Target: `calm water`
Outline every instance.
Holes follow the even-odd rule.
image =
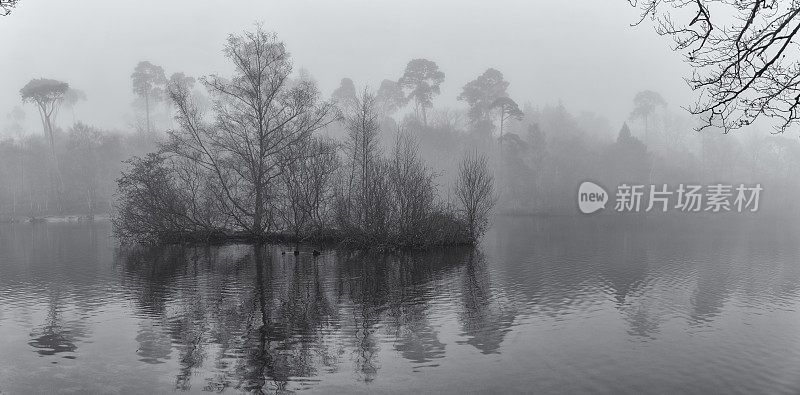
[[[107,223],[14,224],[0,226],[0,392],[4,394],[64,392],[71,393],[275,392],[328,393],[394,392],[429,393],[668,393],[798,393],[800,381],[800,230],[772,221],[746,219],[698,219],[687,216],[614,224],[606,216],[570,218],[499,218],[479,249],[452,249],[422,254],[386,256],[328,251],[321,256],[281,254],[287,247],[226,246],[222,247],[123,249],[116,246]]]

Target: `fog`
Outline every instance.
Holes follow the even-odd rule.
[[[244,1],[232,3],[173,1],[113,2],[96,0],[80,2],[22,1],[10,16],[0,20],[0,123],[12,107],[21,105],[19,90],[29,79],[43,77],[61,80],[86,93],[88,100],[75,106],[76,118],[105,129],[130,130],[133,122],[131,74],[138,61],[147,60],[164,68],[168,75],[177,71],[196,77],[212,73],[227,74],[231,68],[221,52],[226,36],[263,22],[265,29],[277,32],[293,56],[295,70],[305,68],[312,74],[325,94],[334,91],[342,77],[351,77],[358,86],[368,85],[376,89],[383,79],[399,79],[409,59],[424,58],[435,61],[446,75],[441,94],[434,101],[434,107],[466,107],[455,99],[463,85],[490,67],[500,70],[510,84],[508,92],[517,102],[538,105],[562,103],[576,113],[588,111],[603,115],[613,125],[619,125],[628,117],[634,93],[647,89],[659,91],[673,109],[690,103],[692,96],[682,78],[687,69],[678,56],[669,50],[670,40],[653,34],[651,26],[630,27],[639,14],[624,1],[602,2],[587,0],[556,2],[405,1],[401,2],[342,1],[332,2]],[[26,105],[28,133],[38,133],[41,127],[34,106]],[[57,124],[65,128],[72,124],[71,116],[60,115]]]
[[[83,393],[165,393],[172,392],[282,393],[516,393],[798,393],[800,310],[800,142],[800,0],[767,2],[758,0],[372,1],[0,0],[0,394],[68,391]]]
[[[437,227],[473,221],[460,218],[456,183],[471,152],[475,173],[487,177],[484,213],[575,214],[574,192],[585,179],[604,183],[613,198],[616,186],[626,183],[683,185],[689,183],[763,184],[772,213],[800,209],[790,198],[800,185],[791,175],[800,162],[800,144],[788,135],[776,136],[760,122],[726,134],[716,126],[697,133],[700,119],[686,111],[699,97],[683,80],[693,72],[668,38],[656,34],[650,21],[634,26],[641,14],[627,2],[582,1],[535,3],[436,2],[238,3],[224,6],[186,2],[82,3],[80,8],[59,2],[24,1],[0,22],[4,54],[0,79],[0,214],[14,218],[127,212],[129,225],[161,233],[169,214],[192,219],[173,233],[181,238],[201,227],[204,237],[221,232],[238,232],[249,226],[298,234],[357,228],[362,230],[410,228],[410,223],[424,217],[431,234],[448,234]],[[30,98],[23,104],[21,87],[40,81],[57,90],[61,80],[69,84],[71,98],[62,89],[52,117],[42,117]],[[229,88],[249,92],[247,107],[283,108],[267,115],[270,122],[292,122],[281,130],[246,123],[259,116],[233,105]],[[236,47],[252,59],[257,48],[281,67],[246,71],[230,52]],[[283,86],[255,88],[235,85],[252,77],[290,81]],[[314,202],[298,220],[296,204],[307,198]],[[315,120],[298,123],[284,116],[293,111]],[[268,47],[246,46],[248,34],[262,35],[257,40]],[[265,104],[261,91],[268,91],[283,99]],[[422,214],[409,214],[407,202],[419,203]],[[355,211],[379,201],[375,214]],[[273,152],[262,147],[266,140],[284,148]],[[143,223],[139,210],[150,213],[152,222]],[[185,125],[205,125],[199,135]],[[254,144],[262,148],[257,153],[241,150]],[[179,209],[170,206],[177,198],[187,204]],[[165,203],[155,211],[141,205]],[[153,190],[154,179],[164,182]]]

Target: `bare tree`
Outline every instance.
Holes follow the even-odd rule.
[[[800,120],[800,53],[798,49],[800,33],[800,1],[744,0],[739,1],[721,0],[629,0],[630,4],[643,12],[637,25],[647,18],[653,19],[659,34],[673,37],[675,44],[673,49],[683,54],[693,69],[692,75],[686,79],[689,85],[700,92],[698,101],[687,110],[700,116],[702,123],[698,128],[719,127],[726,133],[750,124],[760,117],[777,119],[776,131],[782,132]]]
[[[497,200],[494,191],[494,178],[490,172],[486,156],[479,154],[476,150],[466,154],[460,162],[458,176],[455,186],[455,195],[459,202],[464,219],[467,223],[470,240],[475,241],[482,235],[488,224],[489,215]]]
[[[320,138],[312,138],[307,145],[292,148],[303,152],[289,154],[300,159],[290,162],[282,176],[285,194],[280,212],[286,226],[296,237],[307,234],[309,230],[318,229],[325,229],[328,225],[328,215],[330,203],[333,199],[333,175],[339,166],[338,145],[333,140]]]
[[[428,222],[434,209],[436,190],[434,183],[435,176],[425,165],[419,154],[419,147],[417,142],[411,134],[399,129],[390,163],[390,169],[389,173],[393,202],[395,210],[394,221],[399,238],[411,244],[422,244],[425,240],[413,240],[414,236],[427,237]]]
[[[339,223],[346,227],[356,226],[362,230],[371,230],[383,232],[388,218],[388,193],[385,176],[386,164],[382,157],[378,137],[380,130],[380,117],[375,96],[366,88],[344,115],[344,121],[348,131],[348,139],[344,147],[347,161],[345,180],[341,185],[344,189],[340,195],[341,200],[338,206],[337,218]]]
[[[171,133],[173,153],[197,164],[213,175],[219,200],[225,213],[241,228],[256,237],[264,236],[274,223],[271,217],[271,209],[275,204],[277,184],[282,174],[291,164],[300,159],[301,150],[295,148],[306,145],[313,132],[331,122],[331,105],[318,99],[320,95],[314,83],[307,80],[291,80],[292,66],[288,52],[275,35],[259,27],[254,31],[229,36],[224,52],[236,68],[231,79],[214,75],[201,79],[213,99],[213,120],[208,122],[193,100],[186,85],[172,84],[168,89],[177,109],[180,129]]]
[[[180,86],[186,86],[187,90],[193,91],[196,100],[199,93],[193,90],[197,81],[194,77],[188,76],[182,72],[176,72],[170,76],[167,83],[167,88],[171,85]],[[164,109],[169,120],[171,129],[174,127],[173,116],[173,101],[168,99],[164,101]],[[203,105],[198,103],[198,107],[203,107]]]
[[[149,154],[142,158],[135,157],[127,162],[131,165],[129,171],[124,171],[118,181],[118,200],[112,216],[115,234],[121,238],[149,242],[166,242],[183,241],[185,237],[211,234],[217,226],[212,217],[218,207],[211,207],[205,202],[215,202],[214,198],[203,200],[197,196],[198,184],[203,182],[203,178],[190,173],[201,169],[188,161],[169,161],[170,155],[163,152]]]
[[[0,16],[6,16],[10,14],[13,8],[15,8],[19,0],[0,0]]]

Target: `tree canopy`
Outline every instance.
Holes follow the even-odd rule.
[[[137,95],[145,97],[158,98],[163,91],[162,88],[167,81],[163,67],[155,65],[148,61],[140,61],[131,76],[133,92]]]
[[[398,82],[386,79],[384,79],[381,84],[376,94],[376,100],[383,113],[389,115],[395,112],[407,104],[407,100]]]
[[[641,91],[636,94],[633,100],[634,104],[634,108],[630,115],[631,118],[645,118],[654,113],[657,107],[665,107],[667,104],[666,100],[658,93],[650,90],[644,90],[646,91]]]
[[[465,101],[469,106],[469,110],[468,115],[473,122],[486,119],[490,116],[490,112],[493,108],[495,101],[499,98],[507,96],[506,90],[510,83],[505,81],[502,73],[494,68],[489,68],[474,80],[466,84],[463,88],[457,99]]]
[[[62,99],[69,89],[69,85],[68,83],[56,80],[43,78],[36,79],[33,79],[26,84],[20,91],[23,102],[34,102],[40,105],[50,104]]]
[[[425,59],[413,59],[407,65],[404,73],[398,81],[401,88],[408,91],[407,98],[414,101],[418,111],[422,111],[423,120],[426,121],[426,109],[432,107],[433,96],[440,94],[440,86],[445,78],[444,72],[440,71],[438,66],[435,62]]]
[[[174,85],[174,84],[183,85],[190,89],[194,87],[196,81],[194,77],[187,76],[182,72],[178,72],[172,74],[169,79],[169,84]]]
[[[253,235],[262,235],[270,227],[271,208],[276,198],[272,193],[276,183],[285,171],[307,155],[298,148],[307,143],[312,133],[332,121],[330,104],[320,100],[320,94],[313,81],[290,78],[292,67],[290,56],[275,34],[259,28],[255,30],[229,36],[224,52],[236,70],[230,78],[213,75],[200,79],[213,99],[213,122],[206,122],[190,95],[187,84],[169,84],[169,94],[177,108],[180,128],[170,132],[172,143],[165,149],[183,160],[182,165],[207,174],[212,185],[213,201],[228,218]]]
[[[144,100],[146,117],[146,128],[149,133],[150,130],[150,105],[151,101],[160,101],[164,99],[167,81],[163,67],[152,64],[148,61],[140,61],[131,76],[133,92]]]
[[[355,85],[352,79],[348,78],[343,78],[340,83],[340,86],[332,93],[331,97],[334,102],[341,106],[352,105],[356,100],[356,92]]]
[[[511,119],[515,119],[520,120],[524,115],[515,101],[508,97],[498,97],[492,104],[491,108],[499,110],[500,116],[500,134],[503,134],[504,125],[507,120]]]
[[[155,65],[148,61],[141,61],[136,66],[131,76],[132,82],[132,88],[134,93],[141,96],[152,95],[156,92],[160,92],[159,90],[167,81],[163,67]]]
[[[64,101],[66,105],[70,107],[74,106],[78,102],[87,100],[87,96],[85,92],[79,89],[71,88],[67,90],[64,96]]]

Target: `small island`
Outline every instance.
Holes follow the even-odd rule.
[[[365,87],[361,94],[341,95],[325,102],[313,79],[304,74],[294,75],[289,53],[276,35],[259,28],[229,37],[224,52],[235,70],[231,76],[210,75],[200,80],[211,98],[201,100],[191,89],[192,81],[185,78],[171,79],[166,85],[166,94],[176,112],[174,129],[169,130],[154,152],[132,158],[118,180],[117,199],[111,214],[115,233],[121,240],[148,243],[302,241],[331,242],[354,248],[385,247],[427,248],[433,246],[475,244],[485,229],[495,200],[494,181],[486,156],[473,149],[459,160],[453,185],[443,192],[436,182],[437,175],[423,162],[415,136],[400,125],[395,127],[395,145],[385,153],[379,144],[382,99]],[[421,59],[411,62],[398,84],[416,89],[412,95],[422,122],[426,123],[425,111],[444,74],[431,62]],[[133,77],[135,91],[146,98],[151,87],[146,70],[137,70]],[[317,135],[320,130],[336,122],[343,126],[347,135],[341,140]]]

